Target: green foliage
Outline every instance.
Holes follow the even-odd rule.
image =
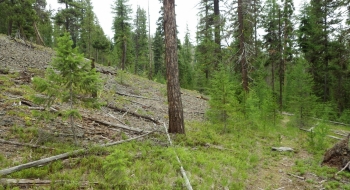
[[[295,118],[297,122],[298,127],[308,126],[310,118],[314,114],[314,110],[317,98],[313,93],[312,89],[313,83],[312,76],[308,72],[308,63],[302,58],[298,58],[296,63],[287,74],[286,78],[287,78],[285,94],[286,100],[287,110],[291,111],[295,114]]]
[[[79,37],[79,33],[78,29],[80,29],[81,25],[80,21],[82,17],[82,13],[81,9],[82,5],[82,1],[72,0],[63,0],[57,2],[61,4],[66,8],[62,9],[59,9],[59,10],[56,14],[53,19],[54,19],[55,23],[60,30],[61,31],[69,32],[69,33],[71,37],[73,47],[77,47]]]
[[[134,48],[135,55],[134,64],[135,64],[134,71],[135,74],[141,74],[147,72],[149,68],[149,64],[148,66],[149,61],[148,44],[147,26],[146,21],[147,23],[146,11],[138,6],[136,12],[136,16],[134,20],[134,24],[135,28],[133,36]]]
[[[189,31],[187,28],[186,34],[184,38],[184,43],[179,45],[178,44],[179,49],[178,54],[179,60],[178,58],[179,64],[179,78],[180,84],[182,88],[193,89],[194,85],[194,78],[193,59],[193,55],[192,51],[195,49],[190,41],[190,36]]]
[[[107,156],[104,162],[103,163],[103,169],[105,172],[105,177],[106,179],[110,184],[112,188],[123,189],[127,186],[129,178],[127,173],[127,166],[130,164],[128,154],[127,154],[122,150],[120,150],[116,149],[111,155]]]
[[[155,34],[152,42],[152,47],[154,59],[154,75],[156,75],[157,80],[160,81],[164,81],[166,77],[165,58],[165,44],[164,42],[165,38],[163,22],[163,11],[161,8],[161,15],[158,19],[157,22],[157,26]]]
[[[132,19],[130,18],[131,10],[130,5],[127,4],[129,0],[116,0],[114,5],[113,8],[113,12],[115,15],[113,23],[114,37],[114,47],[112,47],[116,50],[114,52],[119,59],[120,67],[123,70],[127,68],[127,66],[131,65],[132,61],[131,49],[132,47],[131,24],[128,22]]]
[[[233,83],[230,79],[229,75],[224,66],[220,65],[218,71],[214,73],[213,79],[211,81],[211,87],[209,90],[211,98],[209,102],[210,108],[207,112],[209,118],[212,123],[221,123],[224,127],[223,129],[226,133],[228,123],[232,121],[237,108],[238,103],[236,99],[234,94],[235,92]]]
[[[276,102],[273,96],[272,90],[268,87],[264,80],[257,80],[256,84],[253,86],[252,84],[252,88],[247,96],[247,98],[245,102],[245,110],[247,118],[246,120],[250,122],[252,127],[262,127],[263,130],[266,131],[268,126],[273,126],[276,122]]]
[[[323,122],[318,125],[317,125],[312,129],[308,135],[308,142],[311,149],[311,151],[325,151],[325,150],[327,147],[326,138],[329,131],[329,127],[324,123]]]
[[[100,89],[101,85],[100,86],[101,81],[98,74],[95,70],[90,68],[90,64],[84,60],[82,55],[78,53],[77,49],[72,47],[73,43],[70,39],[69,34],[65,32],[65,35],[58,39],[58,46],[56,50],[56,56],[51,63],[51,67],[47,68],[46,78],[34,77],[33,83],[36,90],[41,93],[45,94],[45,96],[34,96],[33,98],[34,102],[50,107],[55,102],[57,98],[62,101],[70,104],[70,108],[66,111],[66,115],[72,118],[80,117],[78,111],[74,109],[73,104],[77,103],[79,99],[77,98],[82,94],[88,96]],[[97,101],[93,98],[87,98],[91,101]],[[71,124],[73,129],[73,121],[71,118]]]

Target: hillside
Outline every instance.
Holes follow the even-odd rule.
[[[185,189],[174,151],[178,154],[194,189],[340,189],[349,189],[349,172],[341,172],[336,178],[332,178],[338,169],[319,166],[324,149],[317,152],[310,151],[307,145],[309,137],[307,133],[291,126],[292,116],[279,116],[277,125],[264,129],[254,126],[249,122],[243,122],[230,127],[230,133],[222,133],[219,126],[212,125],[207,122],[204,114],[208,107],[207,103],[198,92],[182,89],[182,98],[186,123],[186,135],[171,136],[176,147],[170,147],[164,132],[164,125],[167,126],[167,109],[166,86],[141,77],[118,71],[114,68],[96,64],[104,83],[103,90],[97,95],[104,106],[99,109],[86,108],[81,105],[79,109],[83,117],[77,123],[79,146],[74,146],[71,130],[68,123],[58,113],[66,108],[66,104],[56,103],[53,108],[59,111],[45,112],[31,101],[31,95],[38,94],[32,89],[31,77],[44,75],[44,70],[54,54],[53,50],[38,46],[32,47],[0,35],[0,170],[37,160],[84,148],[86,151],[68,158],[1,176],[0,189],[171,189]],[[145,136],[136,140],[109,147],[99,147],[98,145],[139,137],[141,134]],[[293,147],[294,152],[273,152],[270,147]],[[336,141],[330,138],[324,138],[327,148],[331,147]],[[340,126],[328,126],[332,129],[343,130]],[[112,184],[119,184],[115,188]]]

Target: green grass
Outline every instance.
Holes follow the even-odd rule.
[[[325,180],[323,187],[327,189],[350,189],[350,185],[346,183],[350,177],[349,172],[341,172],[334,180],[333,175],[339,170],[332,168],[320,166],[324,152],[336,142],[323,134],[323,130],[315,132],[315,137],[310,138],[310,134],[300,130],[293,124],[293,118],[288,124],[281,124],[282,117],[278,117],[274,126],[272,121],[252,121],[238,120],[234,123],[228,123],[227,133],[223,133],[223,125],[206,122],[186,122],[186,135],[172,135],[174,147],[167,146],[167,137],[162,133],[156,133],[141,141],[129,142],[106,148],[88,146],[92,149],[78,156],[64,160],[59,160],[44,166],[27,169],[5,176],[7,178],[30,179],[45,179],[54,181],[50,185],[42,189],[78,189],[82,181],[97,182],[97,184],[88,184],[94,189],[185,189],[178,162],[175,155],[178,155],[194,189],[256,189],[260,188],[269,189],[279,189],[279,178],[282,174],[291,173],[301,176],[316,175],[304,181],[305,189],[317,189],[320,181]],[[30,111],[22,106],[7,111],[6,113],[23,121],[23,125],[13,125],[10,129],[9,137],[18,139],[22,142],[29,142],[40,137],[40,127],[50,122],[57,116],[37,111]],[[1,169],[82,148],[71,145],[71,141],[61,141],[53,136],[38,144],[56,148],[53,150],[23,148],[15,155],[19,158],[15,160],[0,154],[0,165]],[[10,77],[0,76],[0,80],[4,81],[3,92],[15,93],[19,90],[13,87]],[[285,146],[294,148],[297,152],[277,152],[271,151],[271,146]],[[21,86],[21,92],[29,96],[34,93],[29,86]],[[129,81],[132,76],[126,73],[116,76],[117,80]],[[116,99],[116,105],[131,104],[124,96]],[[324,132],[333,129],[348,129],[344,127],[324,125]],[[113,100],[113,91],[103,94],[104,99]],[[166,95],[163,87],[158,87],[161,95]],[[122,139],[129,138],[125,133],[121,132]],[[138,111],[142,114],[152,115],[151,112]],[[17,187],[0,187],[0,189],[14,189]],[[68,180],[64,183],[56,183],[57,180]],[[291,165],[284,168],[285,162]]]

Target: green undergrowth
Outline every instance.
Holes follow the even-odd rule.
[[[350,189],[349,185],[343,181],[349,181],[350,176],[349,172],[342,172],[334,179],[333,175],[339,170],[332,168],[320,166],[325,151],[333,145],[336,141],[325,136],[333,129],[345,129],[320,123],[315,129],[314,133],[309,133],[299,130],[292,117],[286,117],[290,121],[283,124],[282,116],[278,116],[275,122],[268,120],[262,122],[259,118],[252,121],[235,119],[235,122],[228,122],[225,129],[222,125],[205,122],[186,122],[186,135],[171,135],[175,147],[170,147],[167,141],[167,137],[162,133],[155,133],[142,140],[133,141],[106,148],[88,146],[90,151],[68,159],[55,161],[47,165],[27,169],[5,176],[6,178],[23,179],[38,179],[49,180],[53,182],[48,186],[43,186],[42,189],[79,189],[83,187],[89,189],[185,189],[184,182],[176,156],[180,159],[193,188],[194,189],[258,189],[262,187],[266,189],[275,189],[280,188],[278,178],[282,174],[278,172],[283,169],[283,174],[290,173],[305,177],[311,174],[318,176],[305,180],[311,187],[316,189],[324,179],[323,187],[327,189]],[[15,124],[11,126],[7,138],[16,139],[20,142],[32,143],[40,139],[37,143],[43,146],[54,147],[54,150],[22,147],[16,155],[12,157],[0,155],[0,169],[6,168],[79,149],[83,147],[73,146],[73,141],[61,140],[55,136],[45,136],[40,129],[42,125],[40,121],[48,123],[57,116],[35,111],[30,112],[26,107],[20,106],[15,109],[7,110],[7,114],[20,118],[24,124]],[[35,92],[27,85],[23,85],[19,88],[13,88],[14,84],[11,79],[16,78],[16,74],[11,75],[0,75],[0,81],[2,81],[0,96],[6,98],[5,93],[14,94],[18,93],[27,97]],[[114,100],[118,106],[130,104],[126,97],[119,97],[115,100],[113,90],[102,95],[107,100]],[[274,152],[271,147],[292,147],[296,152]],[[129,74],[124,73],[116,77],[118,82],[127,83],[130,79]],[[281,162],[286,159],[292,164],[291,168],[283,168]],[[157,87],[161,95],[167,95],[164,86]],[[0,190],[17,188],[12,186],[4,187],[0,186]],[[12,104],[14,100],[5,100],[5,103]],[[259,180],[263,180],[265,184],[259,184]],[[150,112],[140,114],[153,115]],[[123,139],[127,139],[127,135],[123,135]]]
[[[257,126],[253,127],[246,125],[246,127],[232,126],[229,133],[222,133],[222,127],[208,123],[186,122],[187,134],[172,136],[174,147],[168,147],[166,135],[160,133],[156,133],[141,141],[133,141],[106,148],[95,147],[88,152],[72,158],[56,161],[44,166],[23,170],[6,176],[7,178],[40,179],[45,179],[54,181],[47,189],[77,189],[81,187],[83,181],[89,181],[89,186],[95,189],[184,189],[184,183],[180,170],[180,165],[177,161],[175,155],[178,155],[194,189],[246,189],[248,183],[262,177],[268,183],[275,184],[274,173],[264,176],[259,175],[262,170],[268,171],[275,167],[280,167],[278,162],[287,157],[294,160],[294,165],[288,172],[301,176],[305,176],[311,173],[319,177],[314,179],[307,179],[307,183],[315,187],[323,180],[325,189],[350,189],[349,185],[340,181],[350,177],[347,172],[342,172],[337,176],[338,180],[332,178],[337,169],[320,166],[324,149],[315,151],[310,145],[307,134],[294,127],[276,125],[261,129]],[[78,149],[78,147],[72,147],[70,142],[47,142],[44,146],[55,147],[55,150],[32,149],[26,148],[21,153],[22,160],[15,162],[3,156],[0,157],[1,168],[12,166],[50,156]],[[287,146],[292,147],[297,151],[294,153],[283,153],[271,151],[271,146]],[[295,158],[298,153],[306,150],[310,156]],[[26,132],[36,134],[36,130],[29,128]],[[325,140],[328,147],[335,141]],[[18,129],[14,128],[13,133],[23,133]]]
[[[81,186],[81,181],[98,182],[89,186],[97,189],[184,189],[184,182],[180,170],[180,165],[177,161],[176,154],[178,155],[194,189],[245,189],[247,181],[251,180],[259,170],[260,166],[270,165],[271,161],[280,159],[280,153],[271,152],[271,146],[281,145],[281,135],[285,136],[292,131],[296,134],[294,129],[282,130],[281,126],[276,126],[267,132],[258,128],[240,127],[232,128],[230,133],[222,133],[222,128],[208,123],[191,122],[187,125],[187,134],[172,136],[174,147],[168,147],[166,135],[158,133],[151,135],[146,140],[129,142],[107,148],[94,148],[89,152],[76,157],[61,161],[60,160],[38,168],[31,168],[11,174],[7,178],[47,179],[55,181],[66,180],[66,182],[53,182],[48,189],[75,189]],[[22,154],[23,158],[22,163],[74,150],[70,143],[64,142],[51,142],[43,145],[57,148],[50,152],[40,149],[31,150],[26,148]],[[5,158],[1,158],[5,164],[1,167],[19,165]],[[292,157],[294,153],[287,153],[283,155]]]

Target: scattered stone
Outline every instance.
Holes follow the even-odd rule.
[[[291,152],[294,152],[294,149],[289,147],[272,147],[272,150],[274,151],[285,152],[289,152],[287,151]]]

